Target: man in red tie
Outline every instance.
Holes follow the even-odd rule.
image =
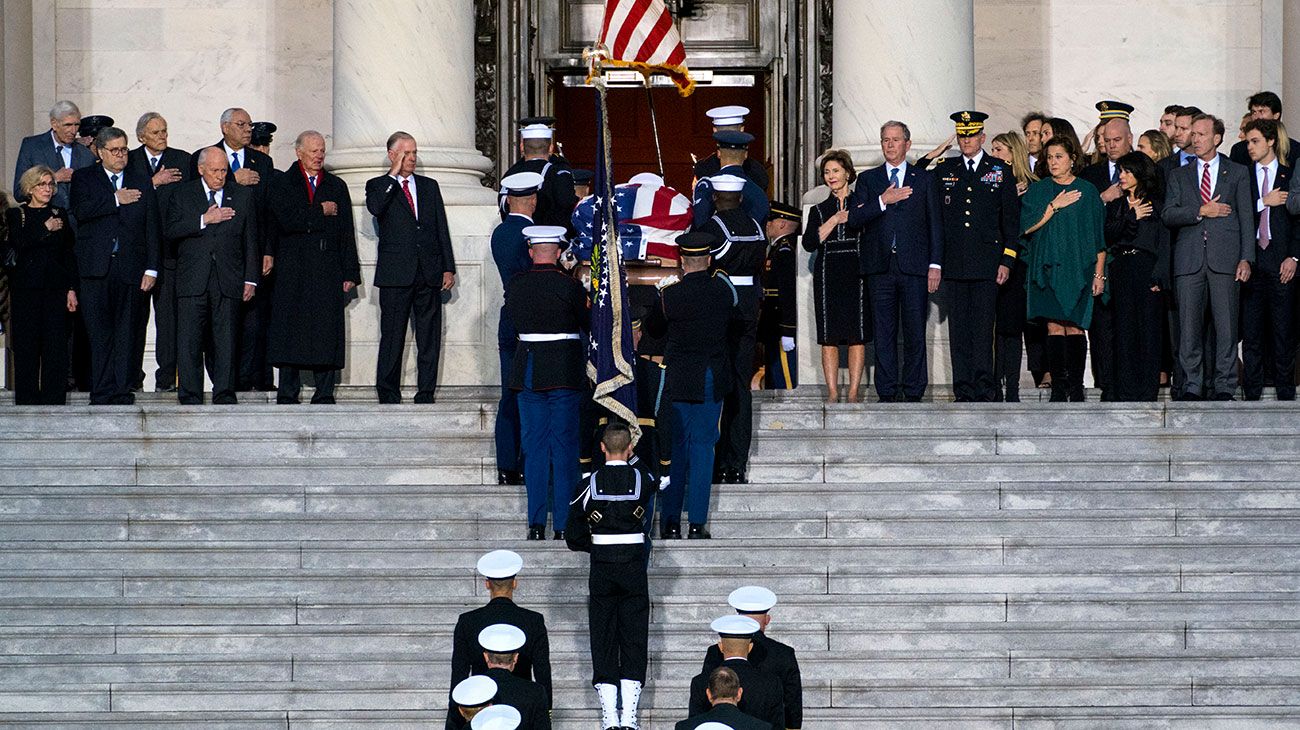
[[[417,387],[414,403],[433,403],[437,380],[441,342],[442,301],[455,284],[455,265],[445,208],[437,181],[415,173],[418,162],[417,142],[408,132],[394,132],[387,141],[389,172],[366,182],[366,208],[375,219],[379,240],[374,285],[380,289],[380,338],[376,385],[379,403],[400,403],[405,340],[408,321],[412,324],[416,339]]]

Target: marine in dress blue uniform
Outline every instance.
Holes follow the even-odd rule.
[[[802,727],[802,681],[794,648],[767,636],[764,631],[770,622],[770,612],[777,602],[777,597],[771,590],[760,586],[744,586],[731,592],[728,597],[728,603],[740,615],[749,617],[759,623],[760,628],[753,636],[753,643],[747,658],[754,666],[775,676],[781,681],[785,715],[784,728],[797,729]],[[707,676],[723,664],[724,657],[716,644],[709,647],[703,665],[703,674]]]

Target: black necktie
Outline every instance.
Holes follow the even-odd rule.
[[[209,202],[211,206],[217,205],[217,199],[216,201],[217,192],[214,190],[209,190]]]
[[[161,167],[161,157],[153,158],[152,170],[155,174],[159,172]]]
[[[972,174],[975,170],[975,161],[972,159],[968,159],[968,169]]]

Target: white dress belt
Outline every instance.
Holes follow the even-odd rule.
[[[645,535],[641,533],[635,533],[631,534],[592,534],[592,545],[619,545],[640,544],[644,543]]]
[[[729,276],[730,281],[737,286],[753,286],[755,283],[755,277],[751,276]]]
[[[567,340],[579,340],[581,336],[577,333],[534,333],[532,334],[519,334],[518,339],[522,342],[549,342]]]

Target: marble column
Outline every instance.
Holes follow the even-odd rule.
[[[882,0],[835,0],[833,20],[833,137],[836,146],[848,150],[859,168],[880,164],[879,127],[885,120],[903,120],[911,128],[914,155],[923,154],[952,134],[951,112],[968,108],[974,103],[974,35],[973,0],[913,0],[901,3]]]
[[[474,0],[335,0],[334,5],[333,131],[326,165],[348,183],[352,194],[364,283],[348,312],[348,359],[343,381],[350,384],[374,384],[379,336],[378,289],[370,285],[378,248],[372,219],[364,207],[364,181],[388,171],[385,143],[392,131],[403,130],[417,138],[421,173],[437,180],[444,199],[457,267],[457,284],[444,308],[439,385],[476,385],[497,383],[496,320],[501,288],[490,256],[490,233],[497,219],[494,192],[483,186],[483,176],[492,163],[475,148],[474,44]],[[403,386],[415,385],[414,341],[408,330]]]

